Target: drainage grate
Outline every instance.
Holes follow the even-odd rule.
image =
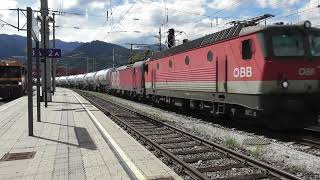
[[[254,137],[255,138],[250,138],[244,139],[243,144],[250,145],[266,145],[270,144],[270,140],[262,138],[258,138]]]
[[[0,161],[10,161],[19,160],[30,159],[34,157],[36,153],[34,150],[33,152],[29,152],[15,153],[7,153],[2,157]]]

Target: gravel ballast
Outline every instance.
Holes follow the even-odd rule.
[[[162,121],[168,122],[169,124],[191,133],[196,134],[207,139],[207,140],[221,144],[250,155],[258,159],[262,160],[279,168],[287,170],[303,178],[314,179],[320,179],[320,157],[314,155],[299,151],[282,142],[272,139],[241,131],[220,126],[212,123],[178,114],[147,105],[123,99],[105,94],[89,92],[93,94],[131,108],[132,109],[139,112]],[[252,145],[247,141],[253,139],[260,141],[267,142],[257,145]]]

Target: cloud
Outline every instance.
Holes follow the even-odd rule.
[[[79,5],[79,1],[77,0],[58,0],[60,1],[56,0],[48,0],[48,7],[49,5],[50,9],[57,10],[67,10],[76,6]]]
[[[159,27],[162,26],[162,30],[163,44],[165,41],[166,35],[166,31],[170,28],[174,28],[180,31],[184,31],[184,33],[176,37],[181,41],[186,38],[192,39],[196,37],[200,36],[206,33],[202,31],[201,34],[195,34],[197,27],[195,30],[195,23],[202,17],[194,14],[204,14],[206,11],[205,7],[206,0],[195,1],[187,0],[189,1],[177,0],[168,0],[166,6],[160,1],[146,1],[144,0],[143,3],[139,3],[135,4],[126,16],[122,19],[121,23],[114,26],[116,30],[122,30],[133,31],[138,30],[142,32],[138,34],[136,33],[127,33],[119,35],[114,34],[106,35],[106,39],[116,42],[122,42],[126,40],[131,35],[141,43],[157,43],[158,39],[153,36],[158,36]],[[114,12],[115,19],[115,23],[119,22],[120,19],[127,11],[133,4],[128,3],[115,7]],[[165,12],[165,7],[167,7],[168,21]],[[135,21],[136,18],[140,19],[137,21]]]
[[[240,6],[240,1],[238,0],[213,0],[212,2],[208,2],[208,6],[211,8],[216,9],[229,9],[237,7],[239,4]],[[234,6],[231,5],[235,4],[234,5]]]
[[[18,1],[16,0],[2,0],[1,3],[1,9],[3,9],[4,10],[0,10],[0,19],[12,25],[17,26],[18,21],[17,17],[17,13],[16,11],[12,11],[6,10],[4,9],[14,9],[18,7]],[[13,27],[7,25],[6,26],[4,22],[0,22],[0,33],[11,34],[17,34],[22,35],[24,34],[22,31],[18,32],[18,30],[13,28]],[[22,18],[21,19],[21,27],[26,21],[26,20]]]
[[[98,40],[125,45],[125,43],[158,43],[158,39],[154,37],[159,35],[159,27],[161,27],[162,33],[162,43],[164,43],[167,35],[166,31],[170,28],[174,28],[178,31],[183,31],[183,33],[178,33],[176,38],[180,43],[184,39],[194,39],[219,30],[229,27],[226,23],[237,19],[211,18],[202,15],[209,15],[215,12],[219,9],[225,9],[217,15],[220,16],[236,16],[244,18],[249,18],[256,14],[251,12],[263,11],[267,12],[269,8],[283,15],[294,7],[301,7],[300,12],[304,8],[308,8],[309,6],[296,0],[261,0],[252,2],[248,0],[167,0],[162,1],[158,0],[139,0],[134,4],[135,1],[131,0],[113,1],[112,12],[112,16],[109,1],[103,0],[49,0],[49,5],[50,9],[79,13],[83,15],[77,15],[66,14],[62,16],[57,16],[57,25],[61,27],[56,30],[56,37],[66,41],[79,41],[86,42],[94,40]],[[11,3],[12,8],[18,7],[23,8],[27,4],[22,4],[23,0],[4,0]],[[17,33],[17,31],[8,27],[0,28],[1,32],[10,34]],[[312,13],[300,13],[300,19],[306,19],[315,15],[315,11]],[[33,0],[32,8],[39,9],[41,1]],[[15,13],[6,15],[7,19],[16,19]],[[109,13],[109,19],[105,18],[107,10]],[[279,8],[287,5],[291,7],[285,8]],[[314,2],[316,0],[311,0],[308,4]],[[245,9],[250,7],[250,11]],[[229,7],[234,4],[232,8]]]
[[[58,28],[56,37],[68,41],[81,41],[86,42],[98,39],[103,41],[125,45],[125,43],[158,43],[158,39],[154,37],[159,35],[159,28],[161,25],[162,35],[162,43],[164,43],[167,35],[166,31],[170,28],[174,28],[178,31],[183,31],[183,33],[178,33],[176,38],[181,44],[183,39],[194,39],[221,29],[224,28],[225,20],[219,19],[219,24],[217,27],[215,19],[213,24],[211,19],[204,19],[201,23],[196,24],[199,20],[204,18],[206,16],[198,16],[201,14],[205,14],[207,11],[206,0],[201,0],[197,1],[191,0],[167,0],[165,5],[162,1],[154,1],[146,0],[138,1],[134,6],[132,1],[127,1],[119,5],[113,7],[113,16],[109,19],[103,18],[107,9],[93,7],[101,3],[101,7],[105,1],[90,1],[88,6],[84,5],[89,1],[79,0],[79,5],[73,8],[78,9],[83,9],[88,8],[89,12],[88,19],[84,16],[66,16],[58,17],[57,24],[60,26],[70,27],[68,28]],[[89,27],[100,27],[95,29],[85,29]],[[78,30],[71,27],[80,27]],[[167,20],[166,11],[168,15],[168,23]],[[95,16],[102,16],[100,19]],[[72,7],[69,11],[74,11]],[[210,26],[211,22],[214,26]]]
[[[274,8],[285,7],[291,5],[292,5],[299,2],[299,0],[260,0],[255,2],[261,7],[264,8],[269,7]]]
[[[302,7],[298,10],[297,17],[298,21],[303,21],[307,20],[311,21],[313,26],[317,26],[317,28],[320,24],[320,15],[319,17],[320,12],[320,8],[318,8],[319,2],[318,0],[311,0]]]
[[[12,9],[17,7],[18,3],[16,0],[2,0],[1,3],[1,9]],[[2,10],[0,12],[0,18],[4,20],[8,20],[10,15],[12,14],[12,11]]]
[[[106,2],[104,1],[94,1],[90,3],[89,4],[89,8],[93,10],[102,9],[106,8],[105,7]]]

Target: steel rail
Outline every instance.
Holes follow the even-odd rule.
[[[272,166],[260,161],[247,156],[228,148],[222,146],[218,144],[201,138],[170,125],[154,119],[153,118],[128,108],[118,103],[113,102],[94,95],[90,93],[82,91],[78,91],[80,95],[83,94],[88,94],[103,101],[107,101],[119,107],[131,112],[148,120],[153,121],[157,123],[167,127],[177,132],[181,133],[198,142],[214,148],[216,150],[224,154],[226,154],[233,158],[250,165],[250,166],[255,167],[267,173],[279,178],[284,179],[292,179],[301,180],[301,178],[282,170],[276,168]],[[114,115],[107,111],[102,107],[92,100],[85,96],[84,97],[90,102],[103,112],[113,117],[124,125],[128,127],[132,131],[144,138],[155,147],[164,152],[168,156],[174,160],[182,166],[186,165],[185,168],[189,171],[196,175],[199,174],[195,171],[199,171],[177,158],[173,154],[157,144],[143,134],[138,131],[133,127],[129,125]],[[208,179],[206,176],[202,178]],[[187,168],[188,166],[191,168]]]
[[[302,130],[304,130],[304,134],[307,134],[307,136],[301,138],[301,142],[298,142],[301,144],[313,147],[314,148],[320,149],[320,125],[316,125],[318,126],[313,126],[307,127]]]
[[[115,120],[119,122],[127,128],[129,128],[130,131],[135,133],[142,138],[147,141],[147,143],[153,147],[157,148],[159,150],[164,153],[163,155],[173,160],[175,164],[182,167],[186,169],[185,173],[186,173],[192,177],[198,179],[209,180],[209,178],[199,171],[189,165],[183,161],[179,159],[173,154],[159,145],[149,138],[147,137],[143,134],[130,125],[126,123],[116,116],[106,110],[101,106],[89,98],[85,96],[82,96],[86,99],[100,110],[107,115],[112,117]],[[94,96],[97,98],[100,98],[96,96]],[[82,94],[80,93],[79,93],[80,95]]]
[[[311,133],[312,134],[320,137],[320,125],[315,126],[305,127],[303,130],[308,133]]]

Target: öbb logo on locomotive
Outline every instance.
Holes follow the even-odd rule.
[[[300,76],[311,76],[315,74],[315,68],[299,68],[298,73]]]
[[[233,72],[233,76],[237,78],[239,77],[241,78],[248,77],[246,78],[251,77],[252,77],[253,73],[252,72],[252,67],[236,67],[238,68],[234,68]]]

